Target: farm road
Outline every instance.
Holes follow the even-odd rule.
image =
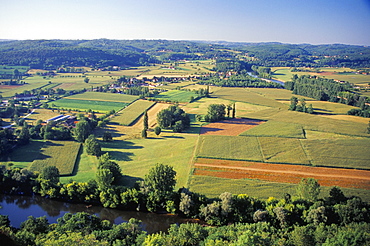
[[[370,171],[358,170],[345,169],[329,168],[315,167],[299,166],[300,169],[304,168],[311,169],[316,169],[315,171],[311,170],[303,171],[294,170],[295,165],[267,164],[261,163],[259,168],[256,164],[252,165],[257,167],[250,167],[230,166],[210,164],[204,164],[196,163],[193,165],[198,166],[218,168],[229,169],[250,171],[259,172],[266,172],[288,174],[292,174],[299,175],[316,177],[331,178],[336,177],[334,178],[355,179],[359,179],[363,180],[370,181]],[[278,166],[286,166],[282,168]],[[270,168],[267,166],[273,166]]]

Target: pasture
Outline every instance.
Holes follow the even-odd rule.
[[[112,110],[118,111],[127,106],[129,104],[127,103],[118,102],[110,101],[103,101],[91,99],[92,100],[84,100],[74,99],[64,98],[52,102],[50,103],[53,108],[64,109],[69,109],[79,111],[86,111],[91,109],[91,110],[99,112],[104,112],[104,113],[108,112]]]
[[[48,166],[55,166],[58,168],[61,175],[71,175],[74,169],[81,145],[82,144],[72,141],[46,141],[35,160],[31,163],[30,167],[29,167],[31,171],[36,171],[40,172],[44,168]]]

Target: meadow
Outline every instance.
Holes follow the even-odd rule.
[[[263,136],[276,137],[297,138],[305,138],[303,130],[302,125],[298,124],[282,122],[277,121],[273,120],[270,120],[260,125],[246,131],[240,134],[240,136]]]
[[[51,166],[55,166],[58,168],[61,175],[71,175],[73,172],[76,163],[76,159],[78,156],[81,144],[73,141],[46,141],[44,145],[40,151],[39,154],[29,167],[30,171],[36,171],[41,172],[44,167]]]

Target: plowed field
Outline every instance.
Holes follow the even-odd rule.
[[[238,118],[240,119],[230,119],[217,122],[213,123],[211,123],[201,128],[200,134],[203,135],[216,135],[233,136],[237,136],[242,133],[265,122],[265,121],[250,119]]]
[[[370,190],[370,171],[350,169],[331,168],[313,167],[296,165],[270,164],[254,162],[218,160],[199,158],[196,162],[194,175],[203,175],[234,179],[255,179],[285,183],[298,183],[303,178],[307,178],[309,177],[317,179],[322,186],[337,186],[349,188],[357,188]]]

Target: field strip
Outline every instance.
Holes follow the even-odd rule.
[[[169,107],[170,106],[171,106],[170,104],[162,103],[156,103],[155,105],[151,107],[148,111],[148,123],[150,128],[152,128],[156,126],[157,120],[157,115],[159,112],[160,111]],[[131,127],[142,127],[143,125],[143,117],[141,116],[139,120],[135,121],[137,122]]]
[[[299,169],[306,168],[308,171],[300,170],[294,170],[295,165],[270,164],[261,163],[259,164],[254,164],[248,167],[234,166],[229,166],[213,164],[207,164],[195,163],[194,166],[217,168],[249,171],[279,173],[288,174],[286,173],[292,174],[308,176],[322,177],[333,178],[358,179],[370,181],[370,171],[358,170],[344,169],[330,168],[314,167],[300,166]]]

